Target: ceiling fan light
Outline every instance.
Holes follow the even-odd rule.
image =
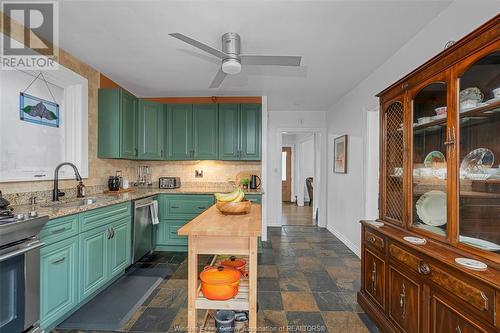
[[[222,66],[222,71],[227,74],[236,74],[240,73],[241,69],[241,63],[236,59],[227,59],[223,61]]]

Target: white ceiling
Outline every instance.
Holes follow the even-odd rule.
[[[68,1],[60,3],[60,43],[62,47],[99,70],[140,97],[181,96],[268,95],[269,110],[325,110],[339,98],[372,72],[448,5],[452,1],[233,1],[229,2],[209,1]],[[239,33],[242,39],[242,54],[302,55],[302,66],[298,68],[253,66],[244,68],[240,74],[228,77],[219,89],[208,89],[209,85],[218,69],[219,63],[217,59],[167,35],[173,32],[180,32],[220,49],[220,35],[232,31]]]

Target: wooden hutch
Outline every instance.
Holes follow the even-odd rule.
[[[383,332],[440,333],[500,332],[500,88],[500,67],[500,14],[491,20],[445,50],[379,94],[381,115],[380,208],[379,225],[371,221],[362,221],[362,282],[357,301]],[[466,268],[456,263],[455,258],[469,258],[478,260],[488,265],[486,270],[479,271]],[[426,239],[425,245],[415,245],[403,239],[407,235]]]

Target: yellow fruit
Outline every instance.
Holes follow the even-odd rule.
[[[243,191],[241,190],[239,190],[239,195],[233,200],[231,201],[234,202],[240,202],[244,199],[245,195]]]
[[[232,192],[228,193],[216,193],[214,194],[216,199],[219,201],[228,202],[235,200],[240,194],[240,190],[241,191],[238,187],[238,189]]]

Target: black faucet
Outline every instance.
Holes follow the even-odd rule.
[[[63,192],[59,191],[58,186],[58,179],[59,169],[63,166],[67,165],[72,167],[75,173],[76,179],[78,182],[82,181],[82,178],[76,166],[73,164],[69,162],[64,162],[60,164],[55,168],[53,185],[52,200],[53,201],[59,201],[59,197],[63,196],[66,194]]]

